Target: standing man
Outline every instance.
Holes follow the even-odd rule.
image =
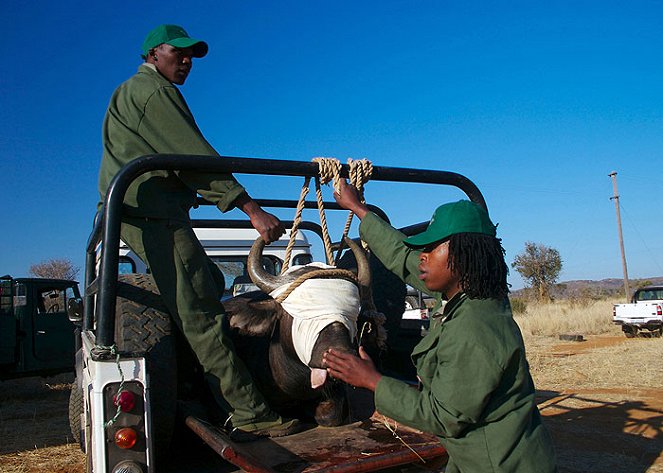
[[[203,368],[214,398],[227,415],[235,437],[252,438],[257,435],[278,436],[291,434],[303,428],[298,420],[285,420],[270,409],[254,385],[250,373],[234,351],[234,347],[223,327],[224,310],[220,300],[224,286],[223,275],[207,256],[192,229],[189,213],[197,194],[214,203],[221,212],[239,207],[250,219],[251,223],[267,243],[277,240],[286,231],[277,217],[264,211],[247,193],[231,174],[206,174],[189,171],[157,171],[143,174],[128,189],[124,201],[121,237],[148,266],[171,316],[190,344]],[[112,179],[123,166],[138,157],[160,153],[220,156],[202,135],[182,95],[176,86],[184,84],[191,70],[193,58],[205,57],[209,46],[204,42],[190,37],[182,27],[174,25],[159,25],[148,34],[142,46],[143,63],[136,74],[117,88],[111,98],[103,125],[103,152],[99,180],[99,187],[102,203]]]

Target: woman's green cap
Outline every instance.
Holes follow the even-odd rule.
[[[193,48],[193,57],[202,57],[206,55],[208,51],[208,46],[206,42],[196,39],[191,38],[188,34],[182,27],[175,25],[164,24],[158,26],[149,32],[142,45],[143,57],[147,57],[149,50],[154,48],[161,44],[168,44],[177,48]]]
[[[492,223],[486,210],[477,204],[467,200],[461,200],[457,202],[445,204],[437,208],[434,213],[427,228],[424,232],[417,234],[405,239],[404,243],[409,246],[415,248],[420,248],[445,239],[452,235],[462,233],[474,233],[487,235],[496,237],[496,226]]]

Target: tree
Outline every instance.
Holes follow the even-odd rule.
[[[516,256],[511,266],[518,271],[523,279],[536,292],[538,301],[550,300],[550,290],[557,280],[562,268],[562,260],[558,250],[546,246],[542,244],[538,244],[531,242],[526,242],[524,252]]]
[[[69,259],[52,259],[51,260],[43,261],[30,267],[29,272],[32,276],[44,278],[67,279],[71,280],[75,279],[78,274],[80,269],[73,264]]]

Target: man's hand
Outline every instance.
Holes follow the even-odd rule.
[[[281,221],[274,215],[263,210],[248,194],[244,193],[237,198],[235,202],[235,206],[244,212],[250,219],[251,224],[259,233],[267,245],[279,239],[285,232],[285,228]]]
[[[378,383],[382,376],[377,370],[371,359],[362,347],[359,348],[359,357],[348,353],[340,352],[331,348],[323,354],[323,364],[331,376],[341,380],[353,386],[364,388],[375,391]]]
[[[351,185],[349,185],[345,179],[340,179],[340,194],[335,192],[334,193],[334,197],[337,203],[344,209],[352,211],[361,221],[368,211],[368,207],[362,203],[355,187]]]
[[[281,221],[277,217],[270,213],[266,212],[260,207],[259,210],[249,215],[252,226],[259,232],[266,244],[269,244],[279,239],[285,232],[285,228]]]

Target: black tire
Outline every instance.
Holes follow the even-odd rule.
[[[569,341],[580,342],[585,341],[583,335],[579,334],[561,334],[559,335],[558,336],[559,340],[565,341]]]
[[[141,355],[145,356],[150,382],[150,393],[148,401],[150,403],[152,423],[151,428],[157,460],[167,456],[175,428],[177,397],[176,343],[172,320],[162,300],[152,277],[146,274],[131,274],[119,276],[116,309],[115,339],[119,351],[123,353]]]
[[[406,296],[405,299],[405,310],[409,310],[418,309],[420,308],[419,300],[418,297],[414,296]]]
[[[636,337],[638,333],[638,329],[636,327],[626,326],[624,328],[623,326],[623,331],[626,338],[632,338]]]
[[[79,445],[82,451],[85,452],[85,445],[81,440],[84,434],[83,434],[81,422],[81,417],[83,414],[83,392],[76,378],[72,384],[70,393],[68,411],[70,429],[74,439]]]

